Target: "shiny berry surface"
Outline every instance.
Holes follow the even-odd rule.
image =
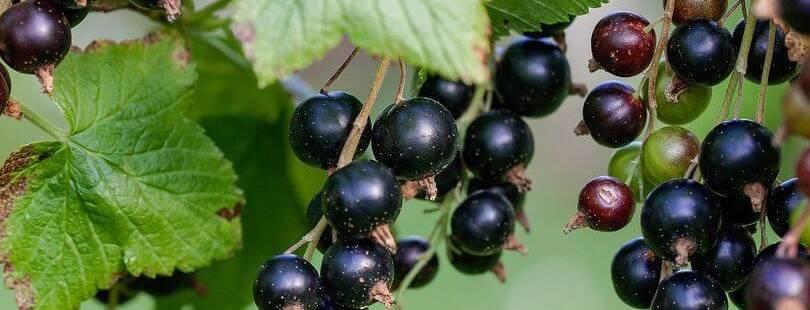
[[[398,288],[406,276],[415,266],[419,260],[428,250],[430,246],[427,240],[422,237],[416,236],[411,236],[397,240],[397,252],[393,255],[395,270],[395,278],[393,284],[393,288]],[[430,283],[436,276],[439,270],[439,261],[437,256],[433,255],[426,265],[419,271],[413,281],[410,283],[409,288],[420,288]]]
[[[780,14],[791,28],[792,28],[803,34],[810,34],[810,1],[806,0],[778,0],[779,4]]]
[[[790,228],[790,218],[793,213],[802,203],[806,201],[805,196],[798,188],[798,179],[794,178],[782,183],[774,188],[769,194],[766,209],[768,221],[774,232],[782,238]]]
[[[737,48],[733,43],[732,37],[728,30],[719,26],[716,22],[704,20],[696,20],[685,23],[674,30],[667,44],[666,55],[668,62],[676,74],[687,82],[705,86],[712,86],[718,84],[724,80],[731,74],[736,60]]]
[[[649,26],[649,21],[642,16],[629,12],[616,12],[602,18],[594,28],[591,38],[591,49],[595,62],[603,69],[617,76],[624,77],[634,76],[644,71],[649,65],[652,59],[656,43],[655,30],[645,31],[645,27]]]
[[[616,231],[626,226],[632,218],[635,210],[635,203],[632,192],[629,187],[616,178],[603,176],[592,179],[585,186],[580,193],[579,197],[578,210],[582,213],[589,228],[600,231]]]
[[[307,309],[313,309],[319,305],[324,294],[322,285],[316,269],[307,261],[297,256],[290,254],[284,254],[272,258],[263,264],[260,269],[259,274],[253,285],[253,296],[256,306],[260,309],[276,310],[296,307]]]
[[[727,226],[720,232],[718,240],[714,247],[707,252],[695,258],[692,262],[693,269],[709,276],[713,279],[717,281],[724,290],[730,292],[741,288],[744,284],[749,274],[753,270],[757,251],[756,245],[752,237],[744,228],[731,226]]]
[[[389,293],[394,277],[394,263],[393,259],[387,250],[381,246],[367,239],[359,239],[355,240],[338,241],[325,252],[321,267],[321,275],[324,286],[332,302],[345,307],[357,308],[366,307],[380,300],[374,298],[385,299],[375,295],[382,293]]]
[[[455,245],[467,253],[482,256],[493,254],[502,250],[507,238],[514,232],[515,224],[515,214],[512,205],[501,195],[483,191],[479,191],[465,199],[456,209],[451,218],[451,237]]]
[[[649,308],[660,280],[660,275],[662,260],[644,243],[643,238],[637,238],[625,244],[614,255],[611,266],[611,277],[614,289],[619,298],[627,305],[634,308],[645,309]]]
[[[649,181],[652,185],[656,186],[668,180],[679,178],[683,177],[686,171],[689,167],[700,151],[700,140],[690,131],[682,127],[676,126],[667,126],[654,131],[646,141],[642,149],[641,161],[644,178]]]
[[[770,309],[801,309],[810,305],[810,266],[807,262],[796,259],[792,259],[773,257],[758,264],[750,276],[746,288],[746,306],[751,310]]]
[[[635,93],[632,87],[623,82],[615,81],[607,81],[598,85],[588,94],[583,107],[583,120],[592,138],[601,145],[614,148],[620,147],[628,144],[637,138],[641,133],[646,123],[647,115],[645,105]]]
[[[748,57],[745,75],[746,79],[755,83],[760,83],[765,64],[766,54],[769,47],[769,20],[758,20],[755,27]],[[786,35],[783,29],[777,26],[768,83],[770,85],[775,85],[783,83],[794,77],[798,71],[798,63],[790,60],[789,55],[789,51],[785,43]],[[740,46],[742,41],[745,25],[745,21],[741,21],[736,27],[733,33],[734,46]]]
[[[503,178],[507,171],[519,165],[528,165],[534,154],[534,141],[532,133],[527,123],[516,114],[503,110],[494,110],[478,116],[469,126],[465,135],[463,153],[463,161],[469,170],[479,177],[494,180],[499,180]]]
[[[661,282],[653,300],[650,309],[655,310],[724,310],[728,309],[728,301],[726,295],[718,283],[711,278],[695,271],[679,271],[666,278]]]
[[[46,0],[29,0],[14,5],[0,15],[0,55],[7,65],[20,72],[27,73],[33,73],[37,70],[49,65],[58,65],[67,54],[71,45],[71,36],[70,25],[59,7]]]
[[[440,103],[443,106],[456,118],[460,117],[468,108],[472,100],[475,87],[456,81],[448,80],[436,75],[429,75],[419,89],[418,96],[433,99]]]

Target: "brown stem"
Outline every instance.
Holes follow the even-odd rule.
[[[393,254],[395,254],[397,250],[397,247],[395,239],[391,231],[389,224],[384,224],[377,227],[370,232],[370,239],[389,250]]]
[[[744,103],[743,96],[743,82],[739,82],[738,84],[737,82],[737,101],[735,107],[734,115],[733,118],[735,119],[739,119],[740,117],[741,110]]]
[[[376,71],[374,80],[367,99],[358,115],[354,121],[352,130],[345,143],[340,155],[337,167],[340,168],[348,164],[353,160],[360,138],[361,134],[367,123],[369,115],[375,103],[380,90],[382,86],[385,75],[390,64],[390,58],[383,58],[380,63]]]
[[[526,168],[525,164],[518,164],[506,172],[505,175],[506,180],[517,187],[519,192],[523,193],[531,190],[532,181],[526,174]]]
[[[386,309],[390,307],[394,301],[394,297],[385,281],[380,281],[373,286],[370,294],[372,299],[377,301],[381,303],[386,306]]]
[[[523,210],[518,210],[520,211],[516,211],[515,218],[519,224],[523,227],[526,233],[529,233],[531,229],[531,224],[528,218]]]
[[[499,281],[499,282],[504,283],[506,282],[506,274],[505,267],[503,263],[499,261],[496,265],[492,267],[490,271],[492,272]]]
[[[678,266],[685,266],[689,261],[689,256],[693,253],[695,249],[695,245],[693,241],[683,238],[678,240],[674,247],[676,251],[677,255],[674,262]]]
[[[309,242],[304,255],[304,259],[310,261],[317,247],[317,244],[321,236],[328,224],[326,218],[322,216],[320,220],[312,230],[303,237],[305,238],[309,238]]]
[[[663,17],[662,34],[658,42],[652,58],[653,60],[646,74],[648,79],[648,99],[647,106],[649,111],[648,124],[644,137],[645,142],[655,128],[655,122],[657,115],[657,104],[655,95],[657,75],[659,63],[670,34],[671,23],[674,10],[674,5],[676,1],[667,1],[666,10]]]
[[[772,145],[776,147],[781,146],[788,137],[790,135],[790,131],[786,123],[783,122],[778,129],[774,136],[772,143]]]
[[[810,221],[810,206],[806,206],[802,212],[798,220],[795,224],[785,235],[781,243],[777,249],[777,256],[783,257],[794,258],[798,255],[798,247],[803,231]]]
[[[744,0],[737,0],[734,5],[729,9],[727,11],[722,18],[718,21],[718,25],[722,27],[727,19],[740,7],[742,2],[744,2]]]
[[[435,201],[437,197],[438,191],[434,176],[430,176],[417,180],[417,182],[421,189],[425,194],[426,198],[431,201]]]
[[[757,182],[758,183],[746,184],[743,189],[744,193],[750,200],[751,205],[754,212],[761,212],[762,210],[766,195],[766,189],[761,183]]]
[[[320,90],[320,94],[327,94],[329,89],[332,85],[340,76],[350,64],[359,52],[359,48],[354,48],[350,55],[347,58],[333,74],[327,81],[324,85]]]
[[[587,86],[583,83],[577,83],[571,82],[571,85],[569,91],[569,95],[575,95],[585,98],[583,97],[587,96],[588,90]]]
[[[577,229],[581,228],[588,227],[585,216],[582,212],[578,211],[570,218],[568,223],[564,226],[563,231],[564,234],[568,234]]]
[[[758,102],[757,106],[756,121],[760,124],[764,124],[765,113],[765,109],[767,94],[767,90],[769,83],[769,78],[774,52],[775,38],[777,27],[773,20],[769,20],[768,47],[766,53],[760,86]]]
[[[584,120],[581,120],[577,125],[573,131],[576,136],[583,136],[591,134],[585,123]]]
[[[588,61],[588,71],[592,73],[597,71],[601,69],[601,66],[597,63],[595,59],[594,60],[593,58]]]
[[[407,76],[406,67],[404,62],[401,58],[398,62],[399,62],[399,67],[400,77],[395,97],[395,104],[399,104],[404,101],[404,92]]]
[[[526,255],[528,254],[528,250],[524,244],[522,242],[518,241],[514,234],[514,232],[507,237],[507,239],[504,244],[504,249],[507,250],[515,251],[525,256]]]

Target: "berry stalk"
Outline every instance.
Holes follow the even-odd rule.
[[[777,27],[772,19],[769,23],[768,46],[766,53],[760,86],[759,95],[757,106],[756,119],[757,123],[763,124],[765,116],[765,108],[768,84],[769,80],[771,67],[774,54],[775,40]]]
[[[720,114],[717,119],[717,124],[727,118],[730,107],[731,101],[734,96],[735,91],[737,91],[738,83],[742,83],[741,78],[745,73],[747,69],[748,56],[750,49],[756,23],[756,16],[754,10],[749,10],[746,17],[744,30],[739,53],[738,52],[737,62],[735,69],[730,78],[725,94],[723,103],[721,109]]]
[[[39,114],[32,110],[25,104],[19,103],[23,118],[24,118],[39,128],[52,137],[60,141],[65,139],[65,133],[55,125]]]
[[[667,4],[662,23],[662,32],[661,37],[658,42],[652,58],[653,60],[647,72],[648,84],[648,101],[647,105],[649,112],[649,121],[644,136],[644,142],[651,134],[655,128],[655,122],[657,115],[657,105],[655,93],[659,61],[660,60],[669,38],[675,1],[668,1]]]
[[[395,98],[395,104],[398,104],[404,101],[404,92],[407,76],[406,66],[403,60],[401,58],[398,62],[399,66],[400,77],[397,88]]]
[[[350,64],[359,52],[359,48],[355,47],[351,53],[343,63],[339,67],[327,81],[324,85],[320,90],[320,94],[327,94],[329,89],[332,85],[340,76]]]

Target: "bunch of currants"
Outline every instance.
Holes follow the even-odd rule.
[[[564,229],[566,233],[585,226],[600,231],[617,231],[630,223],[637,203],[641,203],[640,221],[642,236],[623,245],[613,258],[611,274],[616,294],[630,307],[648,309],[728,309],[728,297],[741,309],[810,309],[810,261],[801,243],[810,244],[809,214],[805,196],[810,194],[810,149],[799,161],[795,178],[779,182],[781,151],[779,146],[788,133],[810,139],[810,69],[799,73],[799,60],[795,59],[786,38],[792,32],[809,33],[810,1],[772,1],[780,7],[778,18],[786,22],[777,24],[771,19],[758,19],[753,7],[740,0],[730,8],[727,0],[670,0],[664,1],[663,36],[657,39],[654,25],[642,16],[629,12],[613,13],[600,20],[592,32],[590,71],[604,70],[618,77],[631,77],[648,70],[638,91],[622,81],[604,81],[588,94],[583,109],[583,119],[574,132],[581,135],[589,134],[598,144],[617,149],[611,158],[607,176],[596,177],[588,182],[580,192],[578,209]],[[766,86],[786,83],[794,78],[798,80],[785,100],[785,124],[777,136],[763,125]],[[727,79],[729,83],[718,124],[701,140],[682,125],[692,122],[706,110],[712,95],[712,88]],[[740,98],[733,119],[726,119],[734,93],[742,91],[743,79],[762,85],[756,120],[739,119]],[[728,16],[742,6],[745,18],[730,32],[723,24]],[[766,221],[783,242],[767,244]],[[758,230],[762,234],[759,252],[752,234]],[[656,128],[656,120],[669,126]]]
[[[319,272],[308,260],[311,254],[294,255],[295,246],[282,255],[272,257],[261,267],[254,285],[254,301],[260,309],[363,309],[375,303],[390,305],[396,301],[391,291],[426,286],[438,273],[437,244],[444,242],[450,264],[461,273],[473,275],[491,272],[501,281],[505,280],[505,270],[500,258],[506,249],[526,254],[527,250],[514,236],[517,222],[528,232],[530,227],[524,208],[525,195],[531,188],[531,181],[525,175],[534,153],[534,142],[531,130],[523,117],[542,117],[552,114],[571,93],[579,89],[571,80],[570,68],[564,53],[564,31],[570,22],[542,26],[542,31],[529,33],[510,43],[494,63],[493,87],[472,86],[428,73],[419,88],[417,98],[402,99],[403,77],[397,97],[372,123],[365,105],[349,93],[324,90],[300,103],[291,117],[289,136],[293,151],[303,163],[326,170],[329,175],[322,188],[308,206],[307,217],[312,230],[303,240],[313,242],[324,255]],[[427,237],[413,236],[396,239],[391,229],[403,206],[403,201],[412,198],[437,201],[440,214],[434,233]],[[370,145],[374,160],[358,159]],[[465,191],[467,196],[459,203],[454,202]]]

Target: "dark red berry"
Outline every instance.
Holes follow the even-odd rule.
[[[419,90],[418,96],[426,98],[434,99],[447,109],[452,114],[454,118],[460,117],[468,108],[473,98],[475,87],[463,83],[459,81],[454,81],[448,80],[436,75],[429,75],[421,86]]]
[[[771,191],[768,196],[768,202],[766,206],[766,210],[769,223],[774,232],[782,238],[790,228],[790,217],[797,208],[801,206],[804,201],[806,196],[798,189],[798,179],[794,178],[782,183]]]
[[[286,254],[272,257],[262,265],[253,286],[253,298],[257,307],[264,310],[293,309],[314,309],[320,305],[324,291],[316,269],[307,261],[297,256],[290,254]]]
[[[746,68],[745,77],[749,80],[756,83],[760,83],[765,63],[766,54],[769,47],[769,26],[770,22],[767,20],[758,20],[755,27],[750,49],[747,60],[748,64]],[[775,25],[776,29],[775,39],[773,47],[773,53],[768,82],[769,85],[775,85],[783,83],[794,77],[798,71],[798,63],[790,60],[789,53],[785,40],[786,36],[785,32],[779,27]],[[746,23],[743,19],[736,27],[733,33],[734,46],[741,46]]]
[[[306,164],[324,169],[330,169],[335,167],[343,147],[352,129],[354,121],[362,107],[362,103],[352,95],[338,91],[333,91],[326,94],[317,94],[300,103],[293,113],[290,121],[289,136],[292,149],[298,158]],[[371,136],[371,126],[367,125],[362,133],[355,152],[355,157],[361,156],[368,146]]]
[[[758,264],[750,276],[746,288],[746,306],[751,310],[780,309],[805,309],[810,303],[810,265],[804,260],[773,257]]]
[[[724,16],[728,4],[728,0],[676,0],[673,13],[672,20],[676,25],[679,25],[692,20],[708,20],[719,21]],[[668,1],[664,0],[663,3],[665,8]]]
[[[627,145],[638,137],[643,130],[646,123],[647,115],[645,105],[635,93],[632,87],[623,82],[615,81],[608,81],[600,84],[590,92],[585,101],[583,109],[583,121],[589,133],[597,143],[608,147],[615,148]]]
[[[393,256],[395,269],[395,278],[393,284],[394,289],[398,288],[409,272],[411,272],[419,260],[426,254],[430,247],[428,241],[422,237],[416,236],[412,236],[400,239],[397,243],[397,253]],[[408,288],[419,288],[428,284],[434,279],[438,272],[439,264],[438,258],[435,254],[431,254],[431,257],[418,273],[410,284]]]
[[[525,176],[525,170],[534,155],[534,142],[532,133],[528,125],[516,114],[503,110],[495,110],[480,115],[471,123],[466,132],[463,153],[463,163],[477,176],[494,182],[503,180],[515,184],[523,191],[529,188],[530,182]]]
[[[452,238],[455,245],[465,252],[474,255],[490,255],[508,247],[510,242],[514,240],[514,231],[515,221],[513,207],[502,195],[484,191],[479,191],[465,199],[456,209],[451,218]]]
[[[341,240],[332,245],[324,255],[321,267],[321,275],[324,286],[332,302],[345,307],[356,308],[364,308],[376,302],[382,303],[388,306],[394,301],[390,290],[394,277],[394,263],[392,257],[386,249],[367,239],[357,239],[355,240]]]
[[[571,86],[571,76],[569,64],[564,54],[556,44],[543,40],[521,39],[513,42],[507,47],[497,65],[494,81],[497,95],[500,96],[502,108],[508,109],[523,116],[534,117],[546,116],[556,111],[567,97]]]
[[[694,20],[677,27],[673,32],[667,44],[666,54],[668,62],[675,73],[686,82],[706,86],[713,86],[723,81],[731,74],[736,60],[737,48],[734,44],[730,32],[713,21],[703,20]]]
[[[608,72],[621,77],[627,77],[634,76],[644,71],[651,63],[656,44],[656,36],[654,30],[645,31],[645,27],[649,26],[649,21],[645,18],[632,12],[616,12],[602,18],[595,27],[591,37],[591,49],[595,64]]]
[[[53,85],[53,70],[67,54],[71,45],[71,34],[70,27],[66,18],[59,7],[46,0],[30,0],[13,5],[0,16],[0,57],[11,67],[15,70],[23,73],[36,74],[46,92],[51,92]]]
[[[726,226],[721,231],[717,242],[713,248],[706,253],[695,258],[692,262],[692,268],[709,276],[718,282],[724,290],[730,292],[741,288],[745,283],[748,276],[753,269],[757,250],[755,242],[749,233],[744,228],[731,226]]]
[[[725,310],[729,307],[726,295],[718,283],[711,278],[695,271],[679,271],[664,279],[660,284],[652,302],[651,310]]]
[[[717,241],[721,222],[721,211],[715,194],[701,184],[689,179],[675,179],[663,183],[651,192],[644,203],[641,214],[641,229],[646,243],[657,255],[683,266],[691,257],[702,255],[711,249]]]
[[[587,227],[599,231],[616,231],[626,226],[631,220],[635,210],[635,203],[631,189],[619,180],[613,177],[603,176],[591,179],[584,187],[579,194],[578,212],[571,220],[564,230],[568,232],[579,227]]]
[[[623,302],[629,306],[641,309],[647,309],[649,308],[660,280],[660,276],[662,261],[644,242],[642,238],[637,238],[622,246],[614,256],[611,266],[611,276],[614,289],[616,293]]]

